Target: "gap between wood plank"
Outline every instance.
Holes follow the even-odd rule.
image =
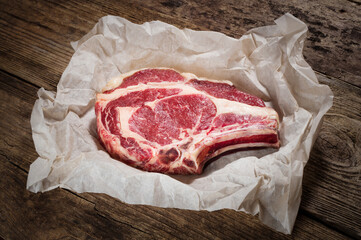
[[[37,87],[38,89],[38,86],[18,77],[17,77],[12,74],[10,74],[3,70],[1,70],[3,73],[8,75],[14,78],[16,78],[34,87]],[[20,166],[16,164],[15,164],[10,160],[9,162],[13,165],[20,169],[24,172],[27,173],[27,171]],[[312,219],[318,219],[316,220],[321,223],[328,228],[329,228],[329,226],[323,222],[323,221],[316,217],[316,218],[313,215]],[[93,202],[74,193],[69,190],[72,194],[77,196],[91,203],[93,203]],[[311,216],[312,216],[312,214],[307,212],[308,211],[304,211],[302,212],[308,213],[308,217]],[[342,234],[348,235],[347,232],[345,233],[342,232]],[[331,227],[330,229],[335,229]],[[341,83],[344,83],[342,80]],[[5,158],[9,160],[7,157]],[[339,229],[336,230],[339,232],[341,232],[337,230]],[[8,142],[7,144],[9,145]]]
[[[348,85],[350,87],[355,87],[359,89],[361,89],[361,85],[359,86],[356,85],[350,82],[340,80],[340,79],[330,76],[324,73],[323,73],[313,70],[315,73],[319,82],[322,84],[325,84],[323,83],[322,83],[317,75],[323,76],[325,78],[329,80],[324,82],[330,83],[328,82],[334,81],[338,83],[339,84],[341,83],[346,85],[346,86]],[[329,85],[327,84],[326,84],[324,85]]]
[[[28,174],[28,171],[27,171],[23,168],[9,159],[9,157],[7,155],[0,151],[0,155],[6,158],[9,163],[17,168],[21,170],[25,173]]]
[[[147,232],[146,232],[141,229],[135,227],[130,224],[129,224],[125,222],[120,221],[113,218],[112,217],[108,218],[102,214],[101,213],[101,212],[97,210],[96,205],[95,203],[94,205],[94,210],[95,210],[97,215],[104,219],[109,221],[110,220],[111,220],[118,223],[125,225],[131,228],[139,231],[149,236],[150,236],[152,235]],[[79,197],[79,196],[75,194],[75,195]],[[71,191],[68,192],[72,193]]]
[[[327,228],[331,229],[341,234],[351,238],[354,239],[356,239],[357,238],[348,231],[343,231],[336,226],[328,223],[321,218],[318,218],[317,215],[312,215],[312,213],[308,212],[303,209],[300,208],[298,214],[302,214],[309,218],[314,219],[319,223],[326,227]]]
[[[14,78],[16,78],[38,89],[39,89],[43,86],[39,86],[34,83],[31,82],[12,73],[9,72],[3,69],[0,69],[0,71]]]

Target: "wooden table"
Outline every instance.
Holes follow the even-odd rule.
[[[185,0],[162,0],[158,2],[136,0],[132,1],[80,1],[50,1],[25,0],[16,2],[1,0],[0,9],[0,132],[0,237],[7,239],[115,239],[123,238],[138,239],[156,238],[207,239],[255,239],[259,238],[284,239],[336,239],[361,238],[361,54],[361,4],[359,0],[339,1],[303,1],[288,3],[282,0],[268,1],[205,1],[189,2]],[[302,202],[292,235],[281,234],[261,224],[257,217],[230,210],[222,210],[213,212],[172,209],[127,204],[103,194],[80,194],[62,189],[56,189],[48,192],[35,194],[26,190],[26,180],[30,165],[38,156],[34,148],[29,120],[38,88],[43,87],[54,92],[58,82],[73,53],[70,42],[79,39],[91,29],[101,16],[116,15],[137,23],[153,20],[160,20],[182,28],[218,31],[237,38],[252,28],[272,24],[274,20],[288,11],[309,25],[309,32],[304,51],[305,58],[317,73],[320,82],[329,85],[334,93],[334,105],[326,115],[322,128],[304,172]]]

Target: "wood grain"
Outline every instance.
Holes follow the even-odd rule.
[[[22,177],[17,190],[10,191],[15,194],[25,194],[26,198],[21,201],[0,201],[7,202],[6,209],[6,215],[13,214],[11,222],[6,222],[8,229],[15,226],[22,216],[28,216],[27,204],[36,205],[41,216],[37,220],[29,221],[36,216],[30,217],[24,225],[26,229],[20,228],[18,235],[14,235],[0,228],[1,233],[6,232],[5,237],[28,235],[33,231],[39,231],[36,236],[58,234],[63,237],[68,235],[72,225],[76,222],[86,226],[93,226],[92,230],[76,229],[75,236],[81,238],[87,234],[94,234],[91,236],[108,236],[99,233],[98,224],[98,215],[102,216],[102,221],[110,225],[116,223],[136,230],[129,231],[128,235],[134,237],[141,233],[142,237],[167,238],[189,238],[193,236],[206,239],[214,237],[231,239],[238,236],[248,239],[252,239],[256,236],[262,237],[269,236],[273,238],[289,238],[262,225],[257,218],[249,215],[231,210],[223,210],[210,213],[206,211],[191,211],[175,209],[165,209],[148,206],[125,204],[111,197],[101,194],[71,194],[67,191],[59,189],[42,194],[33,194],[25,191],[26,177]],[[1,168],[7,173],[3,179],[1,186],[4,191],[6,186],[11,185],[20,173],[26,176],[30,165],[37,155],[34,149],[30,135],[30,125],[29,120],[32,106],[36,98],[37,87],[26,83],[0,71],[0,89],[1,103],[0,114],[8,116],[1,121],[0,135],[4,136],[4,142],[0,147],[0,152],[3,160]],[[293,235],[306,240],[314,235],[320,238],[326,234],[331,239],[347,238],[336,231],[321,224],[309,217],[308,209],[319,209],[319,204],[312,193],[308,196],[308,203],[302,208],[306,215],[301,213],[297,219]],[[348,189],[338,189],[330,194],[341,196],[349,194]],[[333,211],[339,206],[331,201],[327,201],[325,206]],[[330,215],[325,224],[331,225],[337,221],[338,217]],[[48,228],[37,230],[39,222],[49,222]],[[352,199],[345,198],[344,206],[353,206]],[[22,126],[23,135],[13,133],[18,126]],[[59,233],[51,232],[58,228],[57,221],[61,221],[65,226],[60,226]],[[54,211],[56,215],[49,221],[47,216]],[[320,182],[322,188],[327,188],[329,182]],[[79,205],[75,215],[69,214]],[[56,199],[62,199],[60,205],[55,204]],[[70,213],[63,210],[69,205]],[[3,199],[12,199],[11,196],[6,195]],[[328,195],[322,195],[321,198],[328,199]],[[87,222],[81,222],[85,216]],[[317,211],[309,212],[317,215]],[[107,230],[107,225],[101,225]],[[11,102],[11,109],[7,106]],[[33,199],[30,204],[28,198]],[[189,229],[185,233],[183,229]],[[18,195],[12,197],[17,199]],[[312,182],[310,186],[315,186]],[[13,175],[9,174],[13,171]]]
[[[347,233],[351,236],[361,238],[361,193],[361,89],[348,84],[344,84],[336,80],[331,80],[322,75],[318,75],[320,82],[329,85],[334,93],[334,103],[332,107],[325,116],[321,131],[312,151],[309,161],[305,168],[303,189],[304,190],[301,207],[325,223]]]
[[[361,74],[359,64],[361,60],[360,47],[361,26],[360,6],[352,2],[339,3],[335,1],[300,2],[266,1],[251,2],[243,1],[210,2],[206,1],[189,2],[172,0],[156,2],[146,1],[136,1],[132,2],[111,0],[104,3],[100,1],[68,1],[64,2],[50,1],[2,1],[0,11],[0,38],[4,42],[0,46],[0,63],[7,72],[18,75],[50,90],[54,89],[73,53],[70,43],[80,38],[93,27],[100,17],[107,15],[115,15],[124,17],[129,20],[138,23],[154,20],[160,20],[182,28],[189,28],[197,30],[210,30],[222,32],[230,36],[238,38],[251,28],[274,24],[274,20],[287,12],[293,13],[309,26],[309,35],[304,52],[305,57],[314,69],[327,75],[335,77],[361,87]]]
[[[74,1],[18,1],[0,1],[1,6],[0,11],[0,64],[2,69],[21,78],[50,90],[54,90],[73,53],[70,42],[78,40],[92,28],[100,18],[108,14],[113,15],[120,15],[136,23],[140,23],[152,20],[155,12],[150,13],[149,10],[128,3],[128,1],[118,2],[109,2],[105,5],[101,3]],[[176,23],[180,26],[197,29],[192,23],[185,23],[158,13],[162,20],[171,24]]]
[[[128,205],[108,196],[100,194],[82,194],[78,195],[62,189],[56,189],[49,192],[34,194],[27,191],[24,187],[26,183],[26,173],[13,165],[4,157],[0,156],[0,173],[2,177],[0,181],[0,201],[4,204],[0,205],[0,237],[7,239],[191,239],[234,239],[238,238],[247,239],[261,238],[278,239],[292,239],[291,237],[276,232],[260,224],[256,218],[230,210],[225,210],[209,213],[205,211],[198,212],[175,209],[163,209],[154,207],[135,205]],[[309,239],[313,237],[321,238],[326,235],[330,239],[348,239],[347,237],[318,223],[304,215],[300,214],[298,218],[300,224],[295,227],[293,237],[300,239]],[[94,202],[85,199],[90,197]]]
[[[306,61],[317,71],[353,84],[361,87],[361,69],[360,65],[361,59],[361,10],[360,3],[351,1],[326,0],[318,1],[284,1],[280,0],[242,1],[233,0],[227,1],[211,1],[205,0],[197,1],[167,0],[156,2],[136,0],[138,4],[158,12],[181,19],[184,19],[197,25],[210,30],[221,32],[233,37],[238,38],[251,28],[274,24],[274,20],[288,12],[292,14],[307,24],[309,31],[308,38],[305,45],[304,52]]]
[[[25,188],[27,173],[18,168],[14,167],[6,158],[0,157],[1,164],[0,173],[2,177],[0,181],[0,189],[2,193],[0,197],[1,204],[0,209],[0,236],[7,239],[96,239],[100,238],[111,239],[134,238],[147,237],[147,234],[140,230],[125,223],[115,221],[106,218],[97,212],[91,202],[78,197],[67,191],[59,189],[49,192],[41,194],[35,194],[28,192]]]
[[[0,115],[0,165],[1,178],[0,183],[0,237],[7,239],[110,238],[199,238],[252,239],[256,238],[285,239],[347,239],[347,236],[361,239],[361,166],[361,111],[360,42],[361,4],[356,1],[290,1],[204,1],[162,0],[158,2],[129,1],[40,1],[36,0],[14,1],[0,0]],[[274,19],[289,11],[307,24],[310,30],[304,49],[305,58],[314,69],[327,75],[317,75],[321,82],[330,86],[335,95],[334,105],[325,117],[322,128],[305,169],[301,207],[292,236],[287,236],[276,232],[262,225],[256,217],[230,210],[223,210],[214,212],[165,209],[147,206],[125,204],[118,200],[102,194],[78,194],[62,189],[58,189],[41,194],[34,194],[25,190],[26,176],[30,165],[37,157],[32,140],[29,119],[38,88],[43,87],[49,90],[56,90],[56,86],[73,53],[69,42],[77,40],[90,30],[100,17],[110,14],[124,17],[132,22],[139,23],[154,20],[160,20],[177,26],[200,30],[212,30],[222,32],[233,37],[239,37],[251,28],[272,24]]]
[[[5,74],[1,70],[0,75],[0,117],[1,134],[0,149],[0,155],[6,158],[15,165],[20,167],[25,170],[28,171],[30,164],[38,157],[32,140],[32,136],[30,124],[30,117],[33,106],[37,97],[36,93],[38,88],[37,87],[19,80],[9,75]]]

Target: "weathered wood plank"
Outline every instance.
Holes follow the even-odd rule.
[[[106,219],[110,219],[130,225],[157,237],[175,237],[171,233],[175,232],[187,239],[191,233],[204,238],[215,236],[219,237],[232,236],[236,237],[241,235],[247,238],[265,235],[280,238],[285,236],[281,235],[260,224],[257,218],[230,210],[224,210],[211,213],[204,211],[199,212],[173,209],[164,209],[147,206],[129,205],[107,196],[98,194],[79,194],[80,197],[94,203],[98,213]],[[0,120],[0,133],[5,141],[0,146],[0,152],[3,157],[26,172],[32,162],[37,156],[34,149],[30,135],[31,133],[29,120],[32,106],[36,98],[37,87],[21,81],[0,71],[0,114],[7,117]],[[321,237],[326,234],[337,239],[342,236],[336,232],[301,214],[296,223],[293,236],[298,236],[306,239],[316,233]],[[329,194],[340,198],[355,193],[347,188],[343,189],[335,188],[328,189],[329,181],[320,181],[318,187],[327,189],[326,196],[324,191],[316,191],[317,198],[327,199],[325,207],[334,212],[339,208],[339,203],[329,199]],[[315,192],[307,193],[306,189],[304,196],[308,202],[302,206],[303,211],[309,211],[319,217],[322,211],[317,212],[321,204],[315,196]],[[340,216],[330,215],[325,221],[329,226],[337,222]],[[183,231],[184,228],[179,229],[178,221],[188,228],[198,226],[200,227],[182,234],[178,231]],[[345,198],[343,204],[346,208],[350,207],[357,208],[354,204],[353,199]],[[354,216],[346,210],[340,217],[349,218]],[[305,181],[304,188],[314,187],[315,183]],[[328,177],[328,172],[324,172],[324,176]],[[356,223],[348,223],[356,227]],[[25,180],[22,185],[25,189]],[[342,89],[343,83],[338,88]]]
[[[312,219],[300,214],[292,236],[287,236],[276,232],[260,224],[257,218],[230,210],[224,210],[209,213],[205,211],[198,212],[175,209],[165,209],[147,206],[125,204],[118,200],[102,194],[82,194],[78,195],[62,189],[56,189],[49,192],[34,194],[29,192],[24,188],[26,180],[26,173],[14,165],[6,158],[0,155],[0,188],[1,192],[0,197],[0,237],[7,239],[146,239],[231,239],[239,238],[246,239],[262,238],[279,239],[309,239],[313,237],[333,239],[349,239],[345,236],[328,228]],[[86,199],[88,197],[96,201],[92,202]]]
[[[53,191],[40,194],[35,194],[28,192],[25,188],[27,174],[25,172],[11,164],[9,160],[0,155],[0,173],[2,177],[0,179],[0,237],[7,239],[99,239],[148,238],[152,237],[148,233],[122,222],[118,222],[104,217],[95,210],[95,205],[88,201],[78,197],[67,191],[59,189]]]
[[[153,14],[146,9],[140,8],[131,4],[127,1],[114,3],[109,5],[105,5],[98,3],[71,1],[62,2],[32,1],[1,1],[0,16],[0,68],[21,78],[50,90],[54,90],[73,53],[70,42],[78,40],[89,31],[100,18],[108,14],[123,16],[134,22],[139,23],[152,20]],[[191,23],[187,23],[159,14],[164,21],[171,23],[177,23],[185,27],[191,27],[197,29]]]
[[[361,18],[359,5],[352,2],[323,1],[323,3],[315,2],[300,2],[266,1],[248,2],[230,1],[225,2],[213,1],[210,5],[209,1],[186,2],[173,0],[160,2],[138,1],[130,3],[126,1],[88,1],[84,3],[80,1],[27,1],[19,2],[13,1],[2,1],[0,12],[0,67],[6,71],[51,90],[54,89],[73,52],[70,46],[70,41],[77,40],[90,30],[100,17],[108,14],[122,16],[136,23],[140,23],[152,20],[161,20],[177,26],[198,29],[219,31],[237,38],[252,28],[272,24],[274,19],[287,12],[292,13],[308,24],[310,32],[304,51],[305,57],[314,69],[318,71],[361,87],[361,74],[359,64],[361,57],[360,50]]]
[[[131,205],[129,206],[144,214],[150,219],[156,217],[161,222],[163,226],[169,226],[174,233],[179,236],[178,230],[184,232],[184,229],[189,229],[188,233],[184,234],[184,238],[197,238],[212,239],[216,238],[225,239],[233,239],[237,238],[248,239],[264,238],[275,239],[285,239],[294,238],[299,239],[324,238],[327,236],[328,239],[348,238],[332,230],[301,213],[299,215],[292,235],[288,236],[281,234],[276,234],[266,227],[258,228],[261,224],[258,219],[246,214],[227,209],[212,212],[202,211],[197,212],[193,211],[176,209],[167,209],[138,205]],[[97,203],[102,198],[102,203],[98,205],[97,210],[103,212],[111,218],[118,219],[122,216],[131,214],[123,208],[110,209],[121,201],[104,195],[97,194],[95,202]],[[146,222],[134,223],[137,228],[141,228]]]
[[[335,95],[333,106],[326,115],[318,138],[311,153],[310,159],[305,169],[303,189],[304,190],[301,207],[322,221],[352,236],[359,238],[361,237],[361,144],[361,89],[355,87],[336,80],[331,80],[321,75],[317,75],[320,81],[330,86]]]
[[[308,37],[305,43],[304,54],[305,58],[312,67],[317,71],[353,84],[361,87],[361,53],[360,49],[361,41],[361,7],[359,2],[353,1],[324,0],[320,1],[285,1],[281,0],[269,1],[265,0],[257,1],[239,1],[235,0],[223,1],[210,1],[206,0],[196,1],[168,0],[156,2],[136,0],[137,3],[154,11],[154,17],[157,18],[157,12],[180,19],[186,20],[209,30],[218,31],[233,37],[238,38],[251,28],[274,24],[274,20],[279,17],[288,12],[297,17],[308,25],[309,31]]]
[[[8,72],[16,75],[31,82],[49,89],[54,89],[73,53],[69,43],[72,40],[69,35],[73,28],[71,23],[74,19],[68,18],[68,26],[63,25],[60,8],[54,8],[45,2],[21,1],[23,2],[13,1],[4,1],[1,3],[0,24],[0,38],[2,43],[0,45],[0,64],[1,68]],[[79,19],[77,18],[78,27],[76,32],[86,34],[81,26],[88,25],[80,23]]]
[[[2,1],[0,11],[0,68],[39,86],[53,91],[72,54],[69,42],[78,39],[88,31],[101,16],[108,14],[119,15],[137,23],[158,19],[178,26],[196,29],[220,31],[234,37],[239,37],[250,28],[273,23],[273,19],[288,11],[307,23],[310,27],[310,35],[305,47],[305,58],[315,69],[360,87],[360,68],[356,66],[360,61],[359,47],[360,41],[360,5],[352,2],[339,2],[327,1],[322,4],[310,2],[294,3],[284,3],[280,1],[264,2],[229,2],[225,5],[218,2],[207,2],[163,1],[159,3],[138,2],[129,4],[110,1],[102,3],[96,1],[85,4],[75,1],[60,2],[30,1],[16,2]],[[303,199],[301,209],[311,216],[316,217],[327,225],[336,228],[353,236],[360,236],[360,146],[360,93],[356,88],[335,80],[320,79],[330,85],[335,93],[335,104],[325,119],[325,123],[320,134],[305,170]],[[33,148],[29,120],[31,109],[36,97],[36,89],[25,83],[17,81],[2,73],[1,78],[6,80],[0,83],[1,113],[4,118],[0,118],[2,141],[0,141],[0,154],[26,171],[37,155]],[[85,193],[86,198],[97,198]],[[314,229],[308,228],[311,237]],[[295,231],[299,226],[297,221]]]
[[[19,80],[1,71],[0,72],[0,125],[1,129],[0,154],[12,161],[12,163],[17,165],[27,171],[30,165],[38,156],[35,150],[32,138],[32,134],[30,124],[30,117],[33,106],[37,97],[36,93],[38,89],[32,85]]]

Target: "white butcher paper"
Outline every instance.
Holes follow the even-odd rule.
[[[159,21],[146,22],[140,25],[132,23],[122,17],[108,16],[101,18],[91,31],[78,41],[71,43],[75,52],[59,82],[56,93],[40,88],[31,116],[31,124],[34,143],[39,156],[30,166],[27,182],[27,189],[32,192],[43,192],[59,187],[78,192],[105,193],[127,203],[152,205],[161,207],[211,211],[228,208],[258,216],[263,223],[281,232],[290,234],[294,225],[301,199],[303,171],[321,124],[323,116],[332,105],[333,94],[328,86],[319,84],[314,72],[304,59],[302,53],[304,41],[307,33],[307,25],[288,13],[275,20],[276,25],[252,29],[239,39],[232,38],[217,32],[181,29]],[[110,79],[126,72],[147,67],[162,67],[173,68],[181,72],[190,72],[209,79],[230,80],[241,90],[258,96],[266,101],[267,106],[272,106],[280,115],[280,132],[281,147],[277,149],[262,149],[224,154],[207,166],[202,175],[178,176],[146,172],[129,166],[110,157],[97,140],[94,106],[96,92],[101,90]]]

